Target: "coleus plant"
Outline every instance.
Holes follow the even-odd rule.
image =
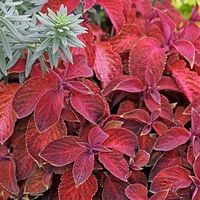
[[[51,0],[23,2],[7,0],[0,2],[0,70],[1,74],[0,93],[0,199],[6,200],[10,199],[73,200],[88,200],[92,199],[115,200],[129,199],[134,200],[168,200],[189,199],[196,200],[200,198],[200,70],[200,35],[198,5],[194,7],[189,20],[184,19],[181,13],[173,8],[170,0],[163,1],[135,0]]]

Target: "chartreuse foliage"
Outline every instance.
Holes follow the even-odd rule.
[[[187,21],[181,13],[172,6],[171,1],[129,0],[56,0],[41,1],[37,0],[24,2],[7,0],[0,2],[0,68],[3,79],[0,83],[0,199],[7,200],[11,199],[74,200],[89,200],[93,199],[114,200],[169,200],[188,199],[197,200],[200,196],[200,61],[200,35],[198,5],[194,5]],[[95,8],[106,14],[105,22],[108,27],[107,32],[100,26],[94,23],[90,17]]]

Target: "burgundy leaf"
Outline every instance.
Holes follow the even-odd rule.
[[[160,47],[160,43],[154,38],[149,37],[145,37],[141,39],[137,41],[137,42],[133,47],[131,51],[130,56],[129,70],[132,75],[137,76],[140,80],[144,81],[145,79],[145,71],[147,68],[151,69],[157,79],[161,76],[165,63],[166,57],[165,53],[165,49]]]
[[[15,176],[16,168],[14,161],[10,158],[6,157],[8,158],[1,158],[0,163],[0,184],[4,189],[13,194],[18,194],[19,192],[19,186],[17,185],[16,174]]]
[[[93,74],[92,68],[88,67],[86,57],[83,55],[75,55],[73,58],[74,64],[72,64],[70,63],[67,67],[67,71],[65,75],[65,80],[74,79],[74,78],[83,77],[91,77]]]
[[[148,200],[147,195],[147,188],[141,184],[134,184],[130,185],[127,187],[125,192],[127,197],[131,200]]]
[[[127,181],[127,178],[129,170],[128,164],[126,160],[124,158],[122,153],[118,151],[114,150],[112,152],[108,153],[99,153],[99,161],[103,164],[106,169],[110,171],[113,175],[123,181]]]
[[[98,187],[96,178],[92,175],[81,185],[78,187],[76,187],[73,176],[71,171],[66,171],[62,176],[60,185],[59,186],[59,199],[61,200],[65,200],[69,199],[72,200],[76,200],[80,199],[83,200],[87,200],[92,199],[96,192]]]
[[[51,85],[49,83],[47,79],[40,77],[35,77],[31,79],[30,79],[21,86],[15,94],[13,102],[13,108],[17,114],[18,119],[19,118],[23,118],[27,116],[32,113],[35,108],[36,105],[40,99],[42,95],[44,95],[47,91],[51,89]]]
[[[25,187],[25,193],[32,195],[34,195],[34,196],[42,193],[49,189],[51,182],[52,173],[50,172],[46,172],[41,168],[37,168],[34,173],[32,173],[30,177],[27,179]]]
[[[185,65],[187,64],[181,60],[179,61],[173,65],[172,66],[172,74],[175,80],[182,91],[189,100],[191,102],[195,100],[196,98],[200,96],[200,78],[196,72],[194,71],[190,71]]]
[[[12,134],[13,133],[16,119],[16,114],[13,110],[12,105],[14,95],[19,86],[19,85],[16,84],[4,85],[0,83],[0,86],[4,87],[2,88],[4,89],[0,90],[0,128],[0,143],[3,144]]]
[[[79,155],[79,156],[76,160],[73,166],[73,174],[76,187],[78,187],[82,184],[90,177],[94,167],[94,154],[91,152],[84,152]]]
[[[150,154],[144,150],[140,150],[136,153],[133,163],[133,168],[131,165],[131,168],[136,169],[140,169],[148,163],[150,158]]]
[[[168,151],[173,149],[187,142],[191,135],[191,133],[184,128],[178,127],[173,127],[160,136],[156,142],[154,149],[160,151]]]
[[[155,163],[152,168],[149,176],[149,180],[152,181],[155,176],[162,170],[165,168],[171,167],[177,165],[181,165],[181,157],[179,156],[177,151],[175,150],[173,151],[171,151],[167,152],[160,157],[159,157]]]
[[[200,153],[199,155],[195,160],[193,164],[193,170],[195,175],[199,180],[200,178],[200,167],[199,169],[200,161]]]
[[[68,164],[76,160],[78,157],[83,151],[82,147],[79,146],[77,142],[80,142],[80,138],[75,136],[67,136],[69,137],[64,137],[60,139],[55,140],[46,146],[44,150],[40,153],[40,157],[47,161],[49,163],[55,166],[60,167]]]
[[[124,91],[126,92],[135,93],[142,92],[144,91],[144,87],[143,83],[137,78],[135,77],[131,77],[127,79],[123,81],[122,81],[116,85],[113,89],[113,91],[118,90]]]
[[[125,119],[130,120],[134,120],[145,123],[146,124],[148,124],[150,121],[150,117],[148,112],[142,109],[134,109],[134,110],[127,112],[120,116],[123,117]]]
[[[109,148],[113,148],[127,155],[132,156],[133,156],[137,147],[138,143],[136,135],[133,132],[123,128],[109,128],[111,129],[106,129],[105,132],[109,137],[108,138],[103,144],[105,146]]]
[[[108,135],[98,126],[94,126],[96,127],[93,127],[90,131],[88,135],[88,140],[89,144],[94,146],[102,143],[108,138]]]
[[[44,148],[50,143],[55,140],[60,138],[66,136],[67,132],[66,128],[63,122],[61,121],[56,125],[55,125],[42,133],[39,132],[36,127],[33,119],[31,119],[28,124],[26,134],[26,144],[27,150],[28,152],[35,161],[41,164],[44,162],[39,156],[39,155]]]
[[[180,198],[173,192],[168,190],[165,190],[161,191],[153,195],[149,200],[180,200]]]
[[[195,56],[195,48],[193,44],[189,41],[180,39],[181,40],[177,40],[172,43],[172,44],[179,53],[190,63],[191,68],[193,68]]]
[[[190,172],[186,169],[180,166],[174,166],[164,169],[157,174],[153,180],[152,184],[151,185],[151,191],[155,193],[156,192],[157,192],[168,189],[172,190],[174,192],[181,188],[185,188],[190,186],[191,182],[190,177],[189,179]]]
[[[127,50],[130,50],[132,47],[136,42],[142,35],[142,34],[141,30],[138,25],[134,24],[124,24],[122,28],[118,34],[115,37],[111,38],[110,42],[113,47],[114,51],[121,53]]]
[[[108,42],[102,42],[104,43],[100,43],[96,44],[96,48],[95,49],[96,55],[95,62],[93,67],[97,77],[102,83],[104,88],[112,79],[113,79],[122,74],[122,66],[121,59],[118,53],[114,52],[110,43]]]
[[[61,113],[63,106],[63,101],[64,97],[62,92],[57,90],[50,90],[42,96],[35,109],[35,119],[36,125],[39,131],[41,132],[45,130],[46,130],[54,125],[59,121],[61,114]]]
[[[103,100],[100,95],[92,94],[86,94],[74,93],[71,97],[71,103],[74,109],[79,113],[86,119],[92,123],[96,124],[96,123],[102,119],[105,113],[106,107],[105,109],[105,104]]]
[[[125,190],[128,184],[127,183],[122,181],[118,179],[113,176],[109,175],[106,175],[106,180],[103,187],[102,198],[104,200],[128,200],[128,199],[125,194]]]

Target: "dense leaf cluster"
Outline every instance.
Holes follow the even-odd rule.
[[[200,35],[198,5],[194,7],[188,21],[172,6],[170,0],[162,1],[134,0],[48,0],[41,7],[41,12],[29,15],[19,14],[16,3],[9,1],[0,3],[0,70],[6,77],[0,84],[0,199],[6,200],[11,199],[74,200],[129,200],[176,200],[180,199],[191,200],[200,200]],[[111,26],[106,31],[100,26],[95,23],[95,19],[91,17],[95,9],[103,9],[107,15],[106,22]],[[82,10],[81,16],[76,14],[78,9]],[[25,80],[23,84],[19,84],[24,76]]]

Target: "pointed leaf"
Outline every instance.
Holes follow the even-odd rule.
[[[10,158],[1,158],[0,163],[0,185],[9,192],[13,194],[18,194],[19,192],[19,185],[18,187],[16,177],[15,175],[16,171],[16,167],[14,161]]]
[[[123,128],[108,128],[110,129],[106,129],[105,132],[108,136],[109,135],[108,139],[103,143],[103,145],[109,148],[113,148],[127,155],[132,156],[133,156],[137,147],[138,143],[136,135],[133,132]]]
[[[102,151],[99,155],[99,161],[103,164],[106,169],[110,171],[113,175],[123,181],[127,181],[127,178],[129,170],[128,164],[126,160],[124,159],[123,154],[118,151],[114,150],[112,152],[108,153],[102,153]]]
[[[54,125],[59,121],[61,114],[61,113],[63,106],[63,101],[64,97],[62,92],[58,90],[51,90],[49,91],[43,95],[36,106],[35,111],[35,119],[36,125],[39,131],[41,132],[45,130],[46,130]]]
[[[78,157],[83,151],[82,147],[76,143],[81,141],[79,137],[74,136],[70,136],[68,137],[64,137],[60,139],[55,140],[46,146],[44,150],[40,153],[40,157],[42,158],[52,165],[59,167],[66,165],[76,160]]]
[[[139,27],[138,25],[134,24],[124,24],[122,28],[118,34],[112,38],[111,38],[110,42],[113,47],[114,51],[118,52],[119,53],[126,52],[124,51],[130,50],[137,40],[142,36],[142,32]]]
[[[195,48],[194,46],[190,41],[181,39],[179,40],[177,40],[172,43],[172,44],[178,52],[179,53],[190,63],[191,68],[193,68],[195,56]]]
[[[152,181],[155,176],[162,170],[165,168],[171,167],[177,165],[181,165],[181,158],[176,150],[172,151],[167,152],[159,157],[155,163],[152,168],[149,176],[149,180]]]
[[[116,85],[113,89],[113,91],[118,90],[124,91],[127,92],[134,93],[143,92],[145,88],[143,84],[138,78],[134,77],[133,78],[129,78],[125,80],[122,81]]]
[[[13,108],[17,114],[17,117],[20,118],[20,119],[25,117],[32,113],[35,107],[42,95],[46,93],[49,89],[50,90],[49,84],[47,79],[40,77],[35,77],[31,79],[30,79],[21,86],[16,93],[14,97],[13,104]]]
[[[16,84],[4,85],[0,83],[0,88],[2,85],[2,90],[0,89],[0,128],[0,143],[3,144],[12,134],[13,133],[16,119],[16,113],[13,111],[12,104],[15,93],[17,90],[19,86],[19,85]]]
[[[180,127],[173,127],[160,136],[156,142],[154,149],[160,151],[168,151],[173,149],[187,142],[191,135],[191,133],[184,128]]]
[[[73,166],[73,173],[74,179],[76,186],[77,187],[78,187],[86,181],[91,175],[94,168],[94,154],[89,152],[84,152],[79,155],[79,156],[76,160]]]
[[[71,103],[74,109],[79,113],[86,119],[92,123],[96,123],[99,121],[101,121],[103,116],[104,116],[105,110],[105,105],[103,100],[99,95],[87,94],[74,93],[71,97]]]
[[[96,44],[95,53],[96,57],[95,58],[95,62],[93,67],[97,77],[102,83],[104,88],[112,79],[122,74],[122,64],[121,59],[118,53],[114,52],[110,43],[108,42],[104,42]]]
[[[33,159],[39,163],[42,163],[43,161],[39,156],[39,155],[46,146],[53,141],[62,137],[66,136],[67,132],[66,128],[63,122],[61,121],[56,125],[55,125],[46,131],[45,131],[42,133],[39,132],[36,127],[33,119],[31,119],[28,124],[26,132],[26,145],[28,153],[30,154]]]
[[[73,61],[74,63],[72,64],[70,63],[67,68],[67,73],[65,75],[65,79],[67,79],[65,80],[72,79],[80,77],[91,77],[93,74],[92,68],[88,67],[86,57],[83,55],[76,55],[73,57]]]
[[[186,169],[180,166],[173,166],[160,171],[155,177],[151,185],[151,191],[154,192],[160,192],[158,191],[169,189],[173,191],[174,192],[181,188],[185,188],[190,186],[191,182],[190,177],[189,179],[190,172]]]
[[[35,196],[44,192],[49,189],[51,182],[52,173],[50,172],[46,172],[41,168],[37,168],[34,173],[27,179],[25,187],[25,193]]]
[[[106,178],[106,180],[103,187],[102,198],[104,200],[128,200],[128,199],[125,194],[125,188],[126,188],[128,184],[125,182],[121,181],[113,176],[109,175],[107,175]]]
[[[108,135],[98,126],[94,126],[96,127],[93,127],[90,131],[88,135],[88,140],[89,144],[93,146],[101,144],[108,138]]]
[[[134,169],[140,169],[148,163],[150,158],[150,154],[144,150],[139,150],[136,154],[134,159],[133,166],[134,167],[130,166]]]
[[[133,185],[129,185],[126,189],[125,192],[127,197],[131,200],[148,200],[147,195],[147,189],[144,185],[140,184],[131,184]]]
[[[92,198],[95,194],[97,190],[97,181],[95,177],[96,176],[91,175],[88,179],[88,180],[78,187],[76,187],[72,173],[69,171],[68,171],[64,174],[62,175],[61,182],[59,186],[59,199],[61,200],[65,200],[69,199],[72,200],[76,200],[80,199],[83,200],[87,200],[92,199]]]
[[[165,49],[160,47],[160,43],[154,38],[149,37],[145,37],[137,41],[137,42],[133,47],[130,54],[129,68],[130,74],[131,74],[137,77],[144,82],[145,78],[145,71],[147,68],[151,69],[155,76],[158,81],[161,76],[164,68],[166,57],[165,53]]]
[[[182,91],[189,100],[191,102],[195,100],[199,95],[200,97],[200,78],[196,72],[195,71],[191,71],[187,68],[185,62],[180,60],[181,61],[179,61],[173,65],[172,66],[172,74],[175,80]]]

